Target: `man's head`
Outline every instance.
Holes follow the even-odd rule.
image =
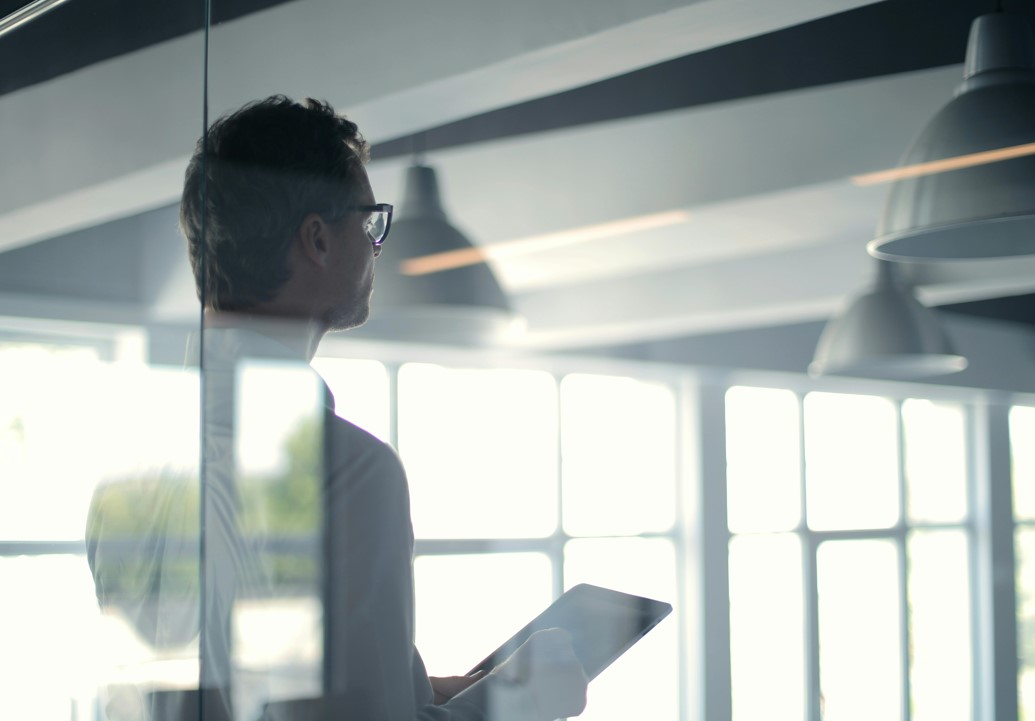
[[[277,299],[295,274],[299,257],[296,246],[302,236],[329,252],[338,246],[329,240],[348,232],[363,219],[352,211],[357,206],[374,202],[363,166],[369,151],[355,124],[336,114],[330,105],[310,99],[300,104],[280,95],[251,103],[215,122],[198,144],[187,169],[180,211],[180,224],[187,240],[200,300],[209,309],[247,312]],[[365,320],[365,308],[352,312],[341,308],[328,310],[327,325],[340,328]],[[349,259],[335,256],[329,260],[340,266]]]

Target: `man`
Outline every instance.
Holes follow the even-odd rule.
[[[222,688],[233,684],[230,620],[243,575],[255,572],[232,521],[236,497],[233,462],[235,374],[243,357],[310,362],[324,333],[356,327],[367,319],[377,257],[390,228],[392,206],[377,203],[364,169],[368,148],[355,126],[324,103],[275,96],[252,104],[218,120],[200,141],[187,169],[181,208],[181,222],[205,315],[201,363],[206,386],[204,448],[207,550],[203,580],[207,586],[202,625],[202,687]],[[324,539],[324,664],[322,712],[357,721],[428,719],[545,721],[582,712],[587,682],[565,634],[557,629],[537,634],[488,677],[429,678],[413,645],[412,531],[405,474],[393,450],[355,426],[329,413],[324,415],[322,500]]]

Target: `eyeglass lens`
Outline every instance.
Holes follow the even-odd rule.
[[[387,223],[387,214],[383,211],[375,211],[370,214],[365,222],[364,227],[366,232],[372,243],[379,245],[383,240],[385,235]]]

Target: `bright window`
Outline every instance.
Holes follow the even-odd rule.
[[[383,441],[390,441],[390,428],[389,375],[383,363],[371,360],[318,357],[313,360],[312,366],[323,377],[334,397],[336,414],[362,428]]]
[[[908,542],[909,575],[908,586],[911,660],[910,681],[913,721],[938,721],[955,718],[968,718],[973,702],[972,678],[974,670],[972,641],[970,632],[972,613],[970,600],[971,576],[967,533],[958,529],[948,530],[919,530],[911,533]]]
[[[544,372],[500,369],[485,370],[453,369],[427,364],[405,364],[399,371],[399,448],[409,476],[414,532],[419,539],[548,537],[557,526],[557,393],[554,379]]]
[[[432,674],[462,674],[549,604],[564,589],[584,581],[668,601],[678,610],[606,671],[592,686],[584,718],[588,721],[618,721],[634,717],[679,718],[681,712],[679,619],[681,590],[676,530],[676,395],[672,387],[629,377],[577,374],[558,377],[541,371],[453,369],[423,364],[405,364],[399,371],[399,444],[410,478],[418,557],[416,561],[418,645]]]
[[[899,615],[898,560],[894,541],[882,540],[831,541],[820,545],[817,555],[820,684],[825,718],[831,721],[862,721],[876,718],[893,719],[900,717],[902,699],[901,620]]]
[[[897,457],[897,435],[894,404],[884,398],[830,393],[809,393],[805,398],[805,450],[808,526],[816,530],[859,528],[886,528],[895,524],[899,516]]]
[[[416,548],[417,643],[433,675],[464,673],[566,588],[585,581],[671,601],[677,611],[591,685],[586,721],[697,718],[685,659],[700,653],[700,626],[717,620],[691,615],[699,553],[728,564],[730,677],[733,721],[803,721],[822,706],[825,720],[970,721],[981,697],[982,661],[972,632],[980,583],[967,432],[973,420],[966,404],[915,398],[738,386],[725,391],[726,446],[701,450],[725,455],[728,540],[702,550],[681,511],[700,491],[679,482],[690,459],[680,443],[679,375],[595,374],[324,358],[313,363],[335,394],[337,413],[399,448],[410,477]],[[0,547],[0,585],[26,589],[1,603],[2,673],[14,689],[0,700],[0,717],[92,718],[95,690],[121,660],[126,682],[190,687],[197,680],[197,647],[192,638],[157,651],[146,644],[115,603],[101,614],[85,558],[69,545],[81,543],[86,512],[98,483],[141,482],[134,469],[168,465],[189,470],[198,457],[198,379],[189,371],[105,363],[94,348],[6,344],[0,352]],[[261,520],[273,539],[277,583],[293,592],[275,600],[242,593],[234,612],[234,659],[244,674],[274,673],[288,695],[319,690],[321,612],[310,542],[315,538],[316,475],[301,494],[296,468],[314,467],[318,444],[304,441],[322,393],[305,372],[256,363],[242,373],[238,414],[245,532]],[[1035,721],[1035,443],[1035,408],[1018,406],[1011,413],[1021,717]],[[249,408],[250,387],[279,396],[277,418]],[[67,654],[44,670],[46,638],[64,638]],[[287,489],[298,508],[259,503]],[[22,553],[32,542],[50,544],[48,551]]]
[[[547,555],[540,553],[493,553],[420,556],[415,561],[415,586],[417,602],[416,634],[418,645],[430,674],[441,676],[465,674],[549,604],[552,599],[552,565]]]
[[[733,713],[735,720],[766,718],[776,721],[801,721],[805,716],[806,688],[804,590],[801,541],[795,534],[739,535],[730,540],[729,550],[731,679],[733,695]]]
[[[675,398],[670,389],[662,385],[621,377],[574,374],[565,377],[561,383],[562,447],[564,510],[564,530],[571,535],[629,535],[670,530],[675,520],[674,503],[676,469],[675,438]]]
[[[790,391],[777,389],[734,387],[726,393],[727,445],[727,496],[729,529],[734,532],[782,531],[795,529],[801,521],[800,407],[797,396]]]
[[[11,342],[0,344],[0,544],[0,587],[11,591],[0,596],[0,673],[4,691],[0,695],[0,718],[93,719],[98,686],[118,677],[128,662],[139,662],[155,677],[183,679],[183,666],[174,669],[143,642],[117,602],[99,609],[97,588],[84,552],[85,532],[95,494],[122,482],[138,489],[148,480],[136,472],[139,468],[196,467],[198,443],[198,381],[193,372],[105,361],[98,345]],[[146,522],[150,508],[145,504],[114,503],[105,522],[122,531]],[[196,686],[197,660],[185,670]],[[119,589],[107,587],[115,598]],[[102,558],[97,573],[104,573]]]
[[[973,705],[973,656],[969,517],[965,409],[959,404],[826,392],[801,395],[781,389],[733,387],[726,394],[729,549],[731,675],[734,721],[768,717],[795,719],[809,717],[808,707],[819,709],[826,721],[905,718],[907,707],[910,720],[971,719]]]

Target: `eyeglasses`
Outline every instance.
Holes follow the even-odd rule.
[[[375,258],[380,254],[382,245],[386,239],[390,229],[394,205],[386,203],[378,203],[380,204],[351,206],[347,210],[354,212],[368,213],[367,217],[363,222],[363,227],[374,249]]]

